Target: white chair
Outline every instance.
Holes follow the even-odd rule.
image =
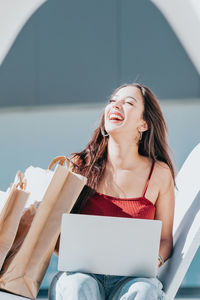
[[[176,191],[175,200],[175,210],[173,234],[174,240],[174,246],[172,256],[160,269],[158,275],[164,286],[164,290],[168,300],[174,299],[184,277],[200,244],[200,144],[198,144],[190,154],[176,177],[176,182],[178,190]]]

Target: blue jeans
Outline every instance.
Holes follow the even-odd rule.
[[[49,293],[49,300],[118,300],[165,300],[165,295],[162,289],[162,283],[156,278],[143,278],[120,276],[104,275],[88,273],[76,272],[70,272],[60,272],[56,274],[50,286]]]

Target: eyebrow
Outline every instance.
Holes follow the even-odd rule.
[[[132,96],[126,96],[125,99],[127,98],[131,98],[137,102],[138,102],[138,100]],[[119,97],[116,95],[112,95],[111,99],[112,98]]]
[[[137,102],[139,101],[135,98],[131,96],[127,96],[126,98],[131,98]]]

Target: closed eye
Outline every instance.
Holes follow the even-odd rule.
[[[132,103],[127,101],[126,103],[127,103],[133,106],[135,104]]]
[[[109,103],[116,102],[116,100],[112,99],[111,100],[110,98]],[[127,101],[124,103],[127,103],[133,106],[134,104],[131,102]]]

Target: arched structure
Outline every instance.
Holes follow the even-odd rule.
[[[176,34],[185,49],[198,72],[200,75],[200,54],[199,56],[200,50],[200,1],[198,0],[151,0],[159,9],[164,15]]]
[[[1,65],[17,36],[27,21],[32,15],[43,3],[48,0],[20,0],[16,1],[10,0],[0,0],[0,65]]]

